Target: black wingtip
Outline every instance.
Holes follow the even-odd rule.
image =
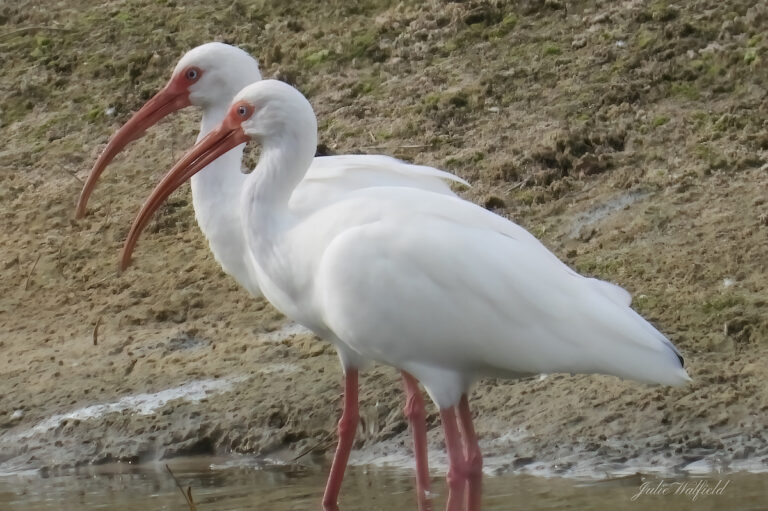
[[[679,361],[682,368],[685,368],[685,364],[684,359],[679,353],[676,353],[677,356]]]

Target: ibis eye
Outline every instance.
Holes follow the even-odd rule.
[[[248,110],[245,105],[240,105],[242,106],[239,106],[237,111],[239,116],[243,117],[246,117]]]
[[[198,70],[194,68],[191,68],[186,71],[186,78],[191,81],[193,81],[197,79],[199,75],[199,74]]]

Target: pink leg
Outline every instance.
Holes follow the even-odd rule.
[[[409,422],[413,438],[416,469],[417,498],[419,511],[430,511],[432,507],[431,502],[427,497],[430,487],[426,432],[426,417],[424,400],[416,379],[409,373],[401,371],[406,393],[406,405],[404,411],[405,415]]]
[[[358,397],[358,372],[356,368],[346,369],[345,380],[344,407],[341,419],[338,424],[339,441],[335,454],[323,498],[323,510],[328,511],[338,511],[338,498],[348,460],[352,447],[359,420]]]
[[[468,483],[467,504],[467,511],[480,511],[481,507],[482,493],[482,454],[478,443],[478,439],[473,426],[472,418],[466,394],[461,397],[458,409],[459,411],[459,421],[462,431]]]
[[[464,498],[464,493],[467,481],[465,467],[465,463],[462,443],[458,427],[455,406],[440,410],[441,419],[444,428],[446,449],[449,457],[449,468],[446,479],[448,484],[449,490],[448,501],[446,507],[446,511],[462,511]]]

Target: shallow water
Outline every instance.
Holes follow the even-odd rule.
[[[569,508],[587,510],[617,509],[629,505],[636,511],[681,510],[765,510],[768,503],[768,474],[736,473],[697,478],[669,479],[639,475],[600,481],[581,481],[572,479],[511,475],[484,478],[484,507],[485,511],[522,509],[551,510]],[[87,467],[57,474],[33,473],[0,476],[0,509],[9,511],[76,510],[187,510],[187,506],[173,479],[161,463],[137,466],[122,464]],[[297,466],[261,466],[250,460],[192,458],[171,460],[171,468],[182,486],[192,488],[192,495],[199,511],[257,509],[275,511],[319,509],[326,472],[326,468]],[[405,469],[365,466],[349,467],[342,493],[341,510],[382,511],[396,509],[415,509],[412,473]],[[445,489],[443,479],[437,475],[433,478],[434,506],[438,511],[444,505]],[[715,488],[719,481],[720,495],[694,494],[696,487]],[[649,495],[651,489],[664,494]],[[645,487],[646,493],[635,497]]]

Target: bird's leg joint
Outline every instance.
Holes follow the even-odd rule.
[[[343,414],[338,423],[338,429],[339,435],[343,437],[354,433],[359,423],[359,413],[355,410],[346,410]]]
[[[413,393],[408,396],[406,402],[404,409],[404,414],[407,419],[412,422],[416,420],[425,420],[424,405],[424,400],[420,393]]]

